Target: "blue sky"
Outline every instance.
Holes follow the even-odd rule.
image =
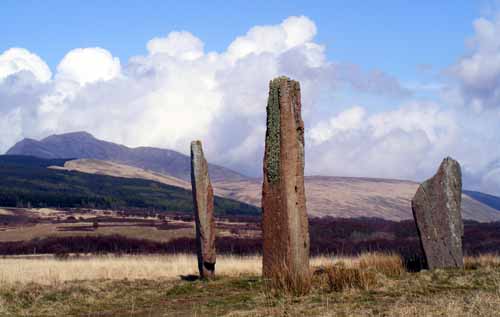
[[[0,0],[0,131],[0,152],[26,137],[39,139],[52,134],[86,130],[99,138],[131,146],[158,146],[188,153],[190,140],[202,138],[208,159],[252,176],[260,176],[265,129],[265,111],[268,81],[276,76],[287,75],[300,81],[306,134],[306,174],[400,178],[420,181],[431,176],[444,156],[452,156],[461,162],[466,187],[500,195],[500,38],[500,12],[499,1],[432,1],[428,0],[344,1],[227,1],[30,1]]]
[[[412,1],[408,0],[370,1],[235,1],[228,5],[226,1],[57,1],[35,1],[1,0],[0,5],[0,20],[4,26],[0,31],[0,51],[13,47],[23,47],[37,53],[53,68],[71,48],[99,46],[108,49],[122,60],[126,60],[131,56],[145,53],[145,43],[154,36],[162,36],[173,30],[187,30],[203,40],[207,50],[223,51],[236,36],[243,34],[254,25],[274,24],[291,15],[304,15],[310,17],[318,26],[317,42],[326,44],[328,57],[333,60],[348,61],[370,68],[378,68],[408,81],[418,75],[417,65],[426,64],[439,68],[447,66],[463,53],[464,40],[473,33],[472,21],[488,8],[488,2],[464,0],[454,1]]]

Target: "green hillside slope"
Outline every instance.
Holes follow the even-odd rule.
[[[9,207],[21,206],[42,207],[62,207],[67,208],[86,207],[106,209],[117,208],[135,208],[154,209],[158,211],[172,211],[191,212],[193,207],[191,191],[147,180],[115,177],[82,173],[78,172],[49,169],[47,167],[52,165],[63,166],[66,159],[42,159],[28,156],[4,155],[0,157],[0,206]],[[252,214],[257,214],[261,211],[253,206],[228,199],[215,197],[215,213],[220,215],[235,214],[247,215]]]

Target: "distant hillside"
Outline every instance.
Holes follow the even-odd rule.
[[[410,181],[383,179],[313,176],[305,178],[306,186],[306,201],[309,215],[319,217],[327,216],[352,218],[361,217],[375,217],[390,220],[397,220],[412,219],[411,204],[411,199],[417,190],[418,184]],[[154,180],[167,184],[188,188],[190,184],[184,181],[149,171],[120,164],[94,160],[74,160],[66,162],[62,168],[84,172],[126,177],[137,177]],[[213,183],[217,195],[251,204],[256,206],[260,206],[262,183],[258,178],[240,181],[221,181]],[[491,202],[479,197],[481,193],[471,194],[468,190],[463,192],[463,218],[483,222],[500,221],[500,212],[491,207],[493,202],[500,197],[487,195]]]
[[[84,207],[107,209],[132,208],[153,209],[159,211],[178,211],[191,212],[193,208],[191,191],[185,189],[149,180],[133,178],[123,178],[46,168],[50,166],[63,166],[66,160],[56,159],[46,159],[24,156],[5,155],[0,157],[0,207],[63,207],[67,208]],[[216,213],[220,215],[231,214],[241,215],[260,213],[259,209],[248,204],[216,196],[215,203]]]
[[[319,217],[326,216],[356,218],[354,217],[376,217],[391,220],[399,220],[412,219],[411,200],[418,187],[418,183],[409,181],[384,179],[340,177],[310,176],[305,178],[307,208],[310,215]],[[246,180],[233,182],[217,182],[213,185],[227,197],[259,206],[261,197],[261,180]],[[464,192],[462,202],[462,210],[463,218],[483,222],[500,221],[500,212]]]
[[[495,196],[475,191],[469,191],[465,190],[464,193],[473,198],[490,207],[499,211],[500,213],[500,197]]]
[[[190,182],[190,157],[175,151],[150,147],[143,147],[131,148],[121,145],[97,139],[90,134],[85,132],[76,132],[59,135],[53,135],[39,141],[31,139],[25,139],[17,143],[5,153],[9,155],[26,155],[49,159],[58,158],[85,158],[112,161],[129,165],[173,176]],[[217,165],[209,164],[209,172],[211,177],[214,181],[223,180],[244,180],[246,177],[234,171]]]
[[[109,161],[104,161],[92,159],[78,159],[66,161],[62,166],[54,165],[49,167],[49,168],[62,170],[75,171],[86,173],[113,176],[118,177],[147,179],[173,186],[191,190],[191,183],[187,181],[177,178],[156,172],[147,170],[132,166]]]

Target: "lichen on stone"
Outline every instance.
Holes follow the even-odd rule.
[[[267,174],[266,176],[269,183],[273,184],[278,182],[280,178],[279,172],[280,168],[280,84],[282,80],[289,80],[285,77],[278,77],[270,82],[270,87],[267,108],[267,120],[266,143],[266,166]]]

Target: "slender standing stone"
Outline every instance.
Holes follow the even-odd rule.
[[[215,245],[215,232],[214,209],[214,202],[213,191],[208,173],[208,165],[203,153],[201,141],[193,141],[191,144],[191,177],[193,200],[195,211],[196,235],[196,240],[199,272],[201,278],[213,278],[215,273],[216,254]]]
[[[263,218],[263,276],[275,281],[279,279],[296,290],[304,289],[310,283],[309,254],[309,236],[304,185],[304,126],[301,116],[301,99],[299,82],[291,80],[286,77],[280,77],[270,81],[267,111],[267,126],[264,157],[262,202]]]
[[[414,217],[417,227],[422,249],[426,259],[428,269],[443,268],[463,267],[463,254],[462,247],[463,225],[461,214],[461,205],[462,183],[460,166],[458,162],[448,157],[443,160],[436,174],[430,179],[421,184],[416,193],[412,201],[412,208]]]

